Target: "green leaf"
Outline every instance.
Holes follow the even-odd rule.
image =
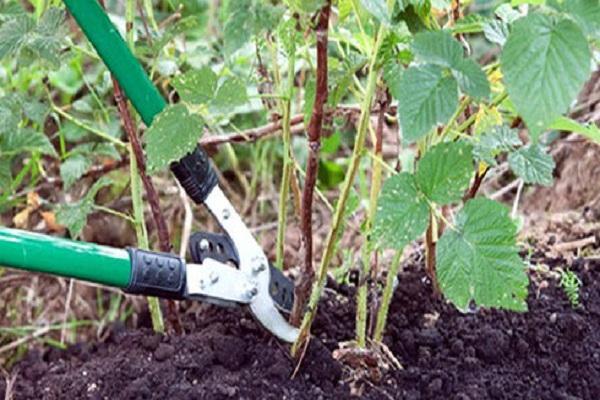
[[[374,17],[381,23],[385,25],[390,25],[390,13],[387,4],[387,0],[360,0],[361,5]]]
[[[60,66],[60,50],[62,42],[64,38],[62,34],[62,28],[65,16],[64,12],[60,9],[53,7],[46,11],[40,20],[28,44],[28,48],[35,52],[40,57],[50,62],[51,65],[56,68]]]
[[[451,69],[462,91],[473,98],[480,99],[487,98],[490,94],[490,86],[486,75],[481,66],[471,59],[463,59]]]
[[[113,183],[111,181],[108,177],[101,177],[81,200],[72,204],[67,204],[59,206],[56,215],[58,223],[67,227],[71,235],[74,238],[78,237],[86,224],[88,215],[92,212],[95,203],[94,199],[100,189]]]
[[[18,15],[26,15],[26,11],[21,4],[10,2],[1,2],[0,7],[0,22],[4,22],[13,18]]]
[[[252,5],[252,0],[241,0],[237,1],[228,1],[227,14],[229,16],[224,27],[223,34],[225,45],[225,51],[228,53],[232,53],[240,48],[249,41],[253,32],[251,30],[251,14],[248,12]]]
[[[322,137],[321,147],[320,150],[322,154],[335,154],[339,150],[342,143],[342,137],[341,132],[337,131],[329,136]]]
[[[53,67],[58,67],[60,64],[60,46],[64,38],[62,31],[64,16],[64,12],[58,8],[52,7],[46,11],[37,24],[28,15],[17,14],[11,19],[5,22],[0,28],[0,59],[9,56],[18,56],[23,49],[31,52],[42,59],[50,62]]]
[[[80,178],[85,174],[92,164],[90,158],[85,156],[81,154],[75,154],[64,161],[60,166],[60,174],[64,185],[64,189],[67,190]]]
[[[29,128],[16,129],[18,130],[5,133],[0,136],[0,154],[7,156],[17,155],[24,152],[39,152],[46,155],[57,156],[57,154],[54,148],[50,142],[47,136],[42,133]]]
[[[511,3],[512,6],[517,6],[525,4],[538,5],[545,4],[543,3],[547,0],[512,0]]]
[[[203,132],[203,121],[201,117],[191,113],[184,104],[170,105],[154,119],[153,123],[144,136],[149,172],[154,173],[168,166],[171,162],[179,160],[194,149]]]
[[[47,116],[50,110],[48,105],[38,100],[32,99],[23,103],[23,112],[26,117],[32,121],[36,123],[41,125],[44,123]]]
[[[453,34],[478,33],[482,32],[484,23],[489,19],[479,14],[470,14],[466,16],[455,21],[454,25],[451,29]]]
[[[0,58],[16,54],[27,42],[30,32],[35,28],[35,23],[28,15],[19,15],[14,18],[4,23],[0,28]]]
[[[305,126],[308,126],[310,121],[312,117],[313,107],[316,97],[316,84],[315,79],[311,78],[306,80],[304,87],[304,102],[303,106],[304,120]]]
[[[446,124],[458,106],[458,89],[456,81],[452,76],[445,75],[441,67],[433,65],[424,65],[426,66],[411,67],[406,70],[401,79],[399,87],[401,95],[399,99],[399,108],[403,139],[410,143],[419,139],[425,135],[438,124]]]
[[[540,144],[530,144],[510,154],[508,158],[509,165],[515,174],[521,178],[526,183],[533,184],[537,184],[545,186],[551,186],[553,182],[553,172],[555,167],[555,163],[551,155],[546,152]]]
[[[302,37],[300,33],[297,29],[297,19],[291,18],[284,21],[278,26],[277,31],[277,36],[282,44],[282,47],[285,51],[288,57],[294,55],[296,51],[297,43],[302,43]]]
[[[346,168],[333,161],[321,160],[319,162],[318,175],[318,179],[319,187],[326,190],[335,189],[342,181],[343,183],[346,173]]]
[[[413,51],[416,57],[424,62],[444,66],[451,68],[460,63],[464,55],[463,47],[458,41],[454,39],[449,31],[445,30],[437,30],[435,31],[427,31],[421,32],[415,35],[412,45]]]
[[[476,159],[484,162],[491,166],[496,166],[496,156],[502,152],[510,152],[516,147],[522,144],[517,131],[506,126],[493,127],[494,128],[480,136],[474,146],[473,150],[473,154]]]
[[[148,50],[153,58],[157,58],[166,45],[179,35],[189,32],[195,29],[198,29],[201,22],[199,17],[191,15],[180,19],[167,27],[159,38],[152,43]]]
[[[579,25],[584,28],[587,34],[600,38],[600,2],[597,0],[569,0],[562,3],[562,10],[572,16]]]
[[[173,86],[177,91],[183,101],[193,104],[207,104],[214,96],[217,88],[218,78],[217,76],[210,67],[204,67],[199,70],[193,70],[175,78],[173,82]]]
[[[323,7],[325,3],[325,0],[284,0],[293,9],[300,12],[307,13],[311,14],[317,11]]]
[[[21,110],[23,102],[22,98],[17,93],[12,93],[0,98],[0,133],[9,133],[17,131],[22,118]]]
[[[382,247],[387,248],[401,249],[410,242],[419,238],[425,231],[429,222],[429,207],[424,196],[420,191],[413,175],[406,173],[401,173],[388,178],[384,183],[378,203],[377,210],[372,233],[373,237]]]
[[[455,39],[449,31],[443,30],[420,32],[415,36],[412,46],[413,51],[416,57],[424,62],[438,65],[450,68],[458,82],[463,92],[475,98],[484,98],[489,96],[490,90],[489,84],[486,75],[479,65],[474,61],[470,59],[464,58],[464,53],[462,45]]]
[[[384,65],[383,70],[383,74],[385,82],[388,87],[393,98],[398,99],[402,97],[401,87],[400,85],[402,76],[404,71],[400,64],[393,62],[389,62]]]
[[[236,78],[228,77],[218,88],[214,98],[211,104],[212,107],[222,112],[231,112],[236,107],[243,105],[248,102],[247,89],[243,82]]]
[[[442,205],[453,203],[461,200],[465,190],[468,188],[473,173],[472,146],[463,140],[456,142],[446,142],[438,144],[427,151],[418,164],[416,175],[416,181],[419,188],[432,202]]]
[[[11,169],[12,165],[12,161],[10,157],[2,157],[0,160],[0,192],[4,191],[10,188],[12,183],[12,173]]]
[[[456,217],[454,229],[447,229],[436,245],[437,275],[442,292],[458,309],[467,310],[472,300],[477,306],[501,308],[518,311],[527,311],[526,301],[528,280],[522,260],[519,256],[516,241],[517,228],[509,216],[508,209],[499,203],[483,198],[477,198],[469,201]]]
[[[338,6],[337,4],[339,19],[339,21],[342,22],[349,16],[350,16],[353,10],[353,0],[338,0]]]
[[[510,4],[505,3],[500,5],[496,9],[494,13],[499,19],[507,24],[512,24],[517,20],[525,16],[517,10],[513,8]]]
[[[503,47],[509,35],[509,30],[508,26],[505,22],[494,19],[484,23],[483,28],[483,32],[486,39],[491,42],[499,45]]]
[[[225,45],[225,52],[231,54],[238,50],[251,40],[255,36],[262,32],[273,30],[280,21],[283,15],[283,9],[262,0],[237,0],[233,1],[228,1],[225,13],[228,17],[225,23],[223,34]]]
[[[585,37],[577,25],[567,19],[562,19],[540,14],[532,14],[515,22],[501,57],[501,64],[508,93],[516,108],[527,124],[533,139],[537,140],[541,132],[567,110],[589,75],[590,67],[590,51]]]
[[[71,154],[80,154],[85,155],[89,157],[106,157],[110,158],[114,160],[121,160],[121,155],[112,143],[102,142],[96,143],[88,143],[80,145],[74,148],[71,152]]]
[[[600,144],[600,129],[593,123],[587,124],[589,125],[584,125],[574,120],[567,117],[561,117],[549,126],[552,129],[563,131],[573,132],[585,137],[590,140],[599,144]]]

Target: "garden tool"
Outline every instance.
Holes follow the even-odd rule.
[[[298,335],[298,330],[289,324],[281,313],[290,312],[293,304],[293,283],[270,264],[265,254],[248,228],[218,185],[217,177],[205,152],[198,146],[193,152],[171,165],[171,170],[191,199],[207,208],[216,219],[223,230],[223,234],[198,232],[190,237],[190,251],[193,262],[189,264],[175,255],[131,248],[126,250],[57,238],[18,230],[0,228],[0,265],[32,271],[52,274],[121,288],[128,293],[174,299],[187,299],[205,301],[221,305],[247,305],[256,320],[270,332],[284,341],[294,342]],[[168,106],[97,0],[63,0],[68,9],[120,85],[146,125],[151,126],[153,119]]]

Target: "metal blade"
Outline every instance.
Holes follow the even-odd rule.
[[[285,318],[281,315],[270,293],[271,273],[268,261],[262,249],[258,244],[252,234],[221,189],[217,186],[213,189],[204,202],[205,206],[209,209],[233,242],[238,253],[240,262],[239,269],[253,286],[248,288],[247,294],[252,297],[250,308],[256,319],[268,330],[280,339],[289,342],[294,342],[297,338],[299,333],[298,329],[289,324]]]
[[[193,263],[204,264],[205,260],[210,259],[225,263],[231,263],[239,268],[240,260],[235,246],[229,235],[203,232],[196,232],[190,238],[189,249]],[[270,264],[270,277],[269,292],[279,310],[285,313],[291,313],[294,301],[294,283],[289,279],[277,268]]]

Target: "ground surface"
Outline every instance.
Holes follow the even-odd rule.
[[[551,273],[534,272],[529,300],[530,313],[522,314],[484,310],[464,316],[433,296],[420,268],[409,267],[403,274],[391,310],[391,323],[386,342],[405,369],[388,372],[377,387],[367,383],[362,385],[364,397],[375,399],[597,399],[600,394],[600,285],[600,261],[577,259],[570,266],[583,281],[580,309],[572,309],[561,289],[557,287]],[[115,330],[105,343],[74,346],[67,351],[33,351],[12,370],[15,377],[11,392],[15,399],[116,399],[216,399],[225,398],[298,399],[349,398],[350,385],[342,382],[352,374],[330,355],[353,329],[353,303],[347,299],[353,288],[339,287],[330,290],[323,304],[324,312],[315,327],[316,336],[296,380],[288,380],[294,367],[287,355],[287,350],[259,329],[244,311],[204,306],[186,316],[186,331],[193,332],[181,337],[162,338],[146,330]],[[551,267],[567,267],[564,260],[539,259],[534,253],[531,260],[535,264],[544,262]],[[0,399],[7,384],[0,382]]]

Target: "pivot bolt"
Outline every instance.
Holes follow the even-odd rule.
[[[207,239],[202,239],[199,245],[201,250],[203,251],[207,251],[209,249],[210,245],[210,244]]]
[[[257,274],[262,272],[266,270],[266,265],[264,262],[260,261],[259,261],[254,265],[253,270],[253,272]]]
[[[258,293],[258,289],[256,286],[252,286],[252,287],[247,288],[245,292],[245,296],[249,299],[251,299],[255,297]]]
[[[225,220],[229,219],[230,215],[230,210],[226,208],[224,210],[223,208],[222,215]]]

